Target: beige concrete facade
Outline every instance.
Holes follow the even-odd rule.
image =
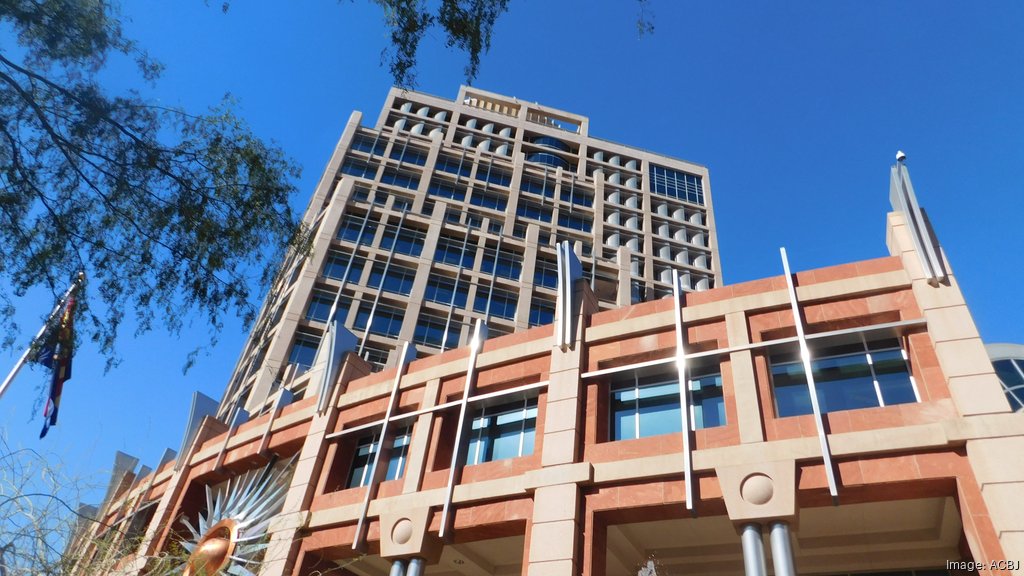
[[[411,91],[392,89],[374,126],[364,126],[362,114],[354,111],[313,195],[304,220],[314,236],[310,255],[286,261],[221,401],[220,417],[239,404],[255,415],[267,410],[277,388],[289,388],[299,397],[307,393],[298,377],[312,366],[311,356],[326,327],[327,312],[340,289],[343,324],[359,338],[359,354],[379,368],[397,365],[401,341],[413,342],[420,357],[467,344],[476,318],[486,318],[492,335],[511,333],[549,322],[553,314],[556,242],[572,241],[602,310],[669,295],[671,269],[682,270],[688,290],[703,290],[719,285],[720,269],[708,172],[703,166],[592,137],[588,118],[464,86],[454,101]]]
[[[647,403],[666,381],[678,384],[675,303],[672,297],[606,311],[587,283],[578,284],[581,324],[573,346],[557,347],[551,324],[488,339],[475,357],[464,346],[377,373],[350,353],[325,413],[317,413],[314,396],[251,420],[233,432],[207,427],[176,474],[167,467],[113,495],[103,520],[113,525],[134,502],[157,502],[139,555],[124,558],[125,573],[137,574],[147,557],[169,549],[181,529],[177,519],[201,513],[196,496],[229,476],[264,466],[269,454],[299,458],[284,509],[272,524],[261,574],[304,576],[328,573],[383,576],[397,563],[424,558],[427,575],[461,576],[526,574],[530,576],[632,574],[651,561],[661,574],[743,574],[741,532],[750,524],[762,526],[767,550],[769,526],[784,521],[799,574],[893,573],[1024,574],[1024,528],[1019,511],[1024,495],[1024,418],[1010,410],[987,358],[974,352],[981,342],[953,276],[938,285],[923,280],[900,213],[888,217],[890,257],[795,273],[800,320],[793,318],[784,276],[684,294],[681,310],[688,384],[676,398],[692,409],[693,430],[644,430],[643,425],[668,423],[647,416],[672,404]],[[801,403],[795,322],[802,321],[826,412],[822,417],[830,453],[823,454],[814,417]],[[385,424],[389,443],[411,426],[406,448],[382,448],[381,463],[401,457],[397,476],[359,485],[359,447]],[[691,447],[693,501],[686,502],[684,433]],[[456,445],[463,390],[469,389],[463,441]],[[837,480],[837,499],[829,495],[827,461]],[[965,572],[949,562],[981,562],[984,568]],[[452,514],[450,529],[441,522],[445,508]],[[317,368],[296,380],[318,378]],[[457,482],[447,490],[453,465]],[[214,465],[226,445],[222,467]]]

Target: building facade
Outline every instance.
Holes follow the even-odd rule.
[[[460,347],[377,371],[354,350],[347,352],[328,388],[288,404],[281,389],[271,410],[244,422],[206,416],[197,424],[182,453],[150,472],[119,465],[99,518],[77,542],[82,572],[98,556],[126,548],[98,545],[132,538],[114,573],[155,573],[159,558],[186,547],[185,572],[308,576],[324,574],[595,576],[609,574],[1024,574],[1024,458],[1024,418],[1011,410],[957,284],[915,200],[902,164],[895,166],[892,182],[903,198],[887,219],[888,257],[799,272],[737,284],[688,293],[677,280],[671,297],[605,310],[590,281],[559,270],[556,323],[488,337],[482,321]],[[328,361],[323,358],[295,380],[300,385],[320,378]],[[245,542],[267,540],[267,550],[246,557]],[[262,502],[269,502],[265,523],[255,522]]]
[[[707,168],[699,165],[592,137],[588,118],[464,86],[455,101],[392,88],[374,127],[363,126],[360,112],[353,113],[309,205],[304,220],[314,235],[310,254],[286,262],[237,365],[218,412],[224,418],[237,406],[255,414],[268,409],[271,395],[282,386],[301,398],[305,393],[297,378],[312,365],[331,313],[338,312],[340,324],[358,338],[357,353],[378,368],[397,365],[401,342],[413,342],[420,357],[466,345],[475,319],[484,318],[493,334],[506,334],[553,322],[557,267],[555,244],[570,241],[602,310],[670,295],[672,270],[681,271],[686,290],[700,291],[717,286],[720,270]]]

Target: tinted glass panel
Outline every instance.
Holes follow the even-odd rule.
[[[873,362],[870,363],[866,352],[839,354],[840,350],[834,348],[835,355],[815,359],[812,364],[819,404],[823,413],[879,406],[879,392],[885,405],[915,402],[916,398],[908,370],[901,349],[878,349],[871,352]],[[813,413],[802,361],[778,361],[773,358],[772,375],[778,415],[782,417]],[[878,381],[878,391],[875,387],[876,376]]]
[[[525,401],[481,410],[474,415],[471,427],[471,434],[467,457],[468,465],[528,455],[533,454],[537,409],[537,399],[533,398]]]

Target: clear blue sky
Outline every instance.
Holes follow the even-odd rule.
[[[905,149],[916,192],[931,217],[986,342],[1021,341],[1024,236],[1020,231],[1024,199],[1024,2],[710,2],[651,0],[656,32],[638,40],[635,24],[638,7],[633,0],[514,1],[499,21],[490,53],[484,57],[477,87],[590,116],[591,134],[708,165],[725,282],[734,283],[782,273],[777,248],[787,246],[794,269],[801,270],[887,255],[884,240],[889,171],[897,149]],[[373,124],[391,82],[379,61],[387,40],[379,9],[367,0],[302,2],[237,1],[222,15],[217,1],[183,0],[176,2],[126,2],[127,32],[168,68],[156,88],[147,88],[118,68],[107,72],[110,86],[137,86],[163,103],[197,110],[217,103],[225,92],[233,93],[258,135],[275,140],[304,170],[294,205],[304,207],[352,110],[362,110]],[[41,416],[29,412],[46,378],[41,370],[26,371],[0,403],[0,421],[13,443],[54,452],[74,473],[104,484],[115,450],[127,451],[153,466],[165,447],[178,447],[193,389],[218,398],[246,336],[237,322],[225,325],[220,345],[185,376],[181,371],[187,351],[207,338],[200,320],[178,340],[158,332],[133,340],[128,326],[120,344],[125,362],[107,375],[96,352],[85,344],[75,359],[74,377],[66,386],[60,421],[44,442],[37,440]],[[453,99],[463,78],[464,54],[446,50],[437,31],[422,46],[417,89]],[[49,303],[34,301],[18,310],[21,323],[32,328]],[[0,365],[5,372],[16,356],[5,352]]]

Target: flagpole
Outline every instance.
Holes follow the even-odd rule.
[[[30,343],[15,365],[0,386],[0,399],[2,397],[13,380],[26,362],[34,347],[39,338],[41,338],[65,304],[70,296],[78,289],[85,278],[85,272],[80,272],[61,298],[60,298],[42,326]]]

